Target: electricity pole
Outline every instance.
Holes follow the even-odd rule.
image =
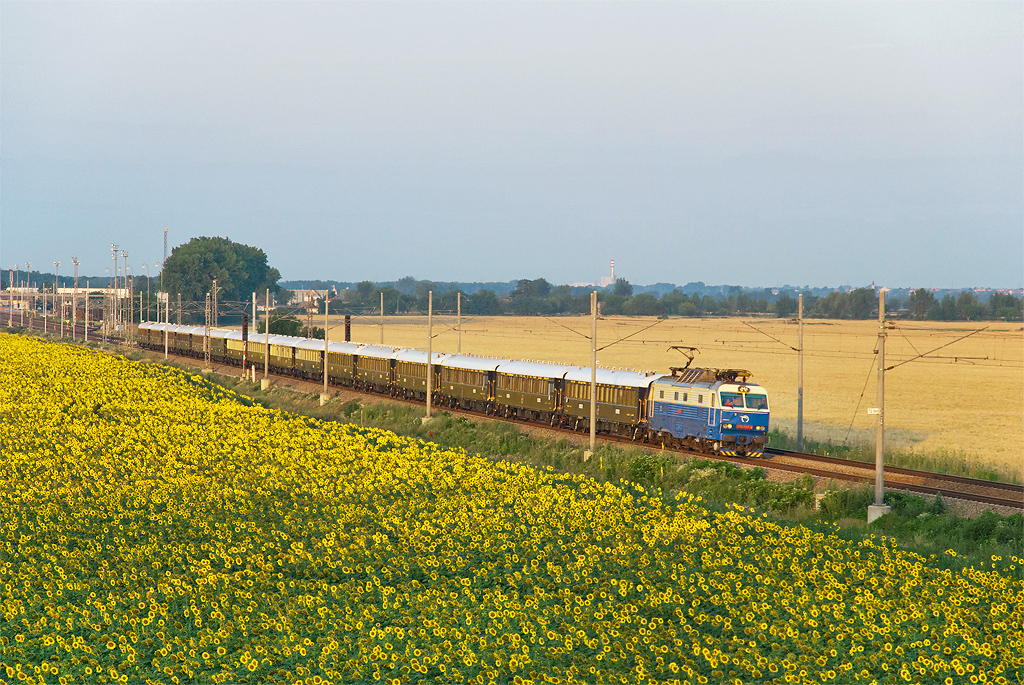
[[[252,295],[252,322],[250,335],[258,332],[257,305],[256,293],[253,290]],[[244,344],[244,360],[247,360],[247,357],[249,344],[247,339]],[[255,382],[255,364],[249,364],[252,368],[252,382]],[[250,372],[244,362],[243,366],[243,370],[247,376]]]
[[[168,349],[169,345],[168,342],[169,330],[170,300],[168,296],[165,305],[165,312],[164,310],[165,318],[164,334],[165,352],[165,360],[168,359]],[[159,308],[158,306],[157,315],[159,320]]]
[[[132,302],[130,292],[127,300],[128,310],[126,313],[124,305],[125,300],[124,296],[128,283],[127,270],[128,266],[127,261],[128,255],[128,251],[122,249],[121,254],[123,258],[121,267],[123,276],[120,303],[121,320],[126,341],[130,335],[130,322],[131,318],[130,314]]]
[[[72,257],[72,262],[74,266],[74,287],[72,301],[72,339],[74,339],[75,329],[77,321],[77,301],[78,279],[78,273],[79,259],[76,257]]]
[[[868,507],[867,519],[869,523],[886,514],[892,509],[884,503],[884,383],[885,361],[885,345],[886,333],[884,319],[885,315],[884,294],[884,289],[879,289],[878,375],[877,380],[877,400],[878,406],[875,410],[878,416],[876,435],[875,484],[875,497],[874,504]]]
[[[147,263],[143,263],[143,267],[147,269],[147,285],[146,306],[146,310],[145,317],[148,321],[148,316],[149,300],[151,297],[151,279],[149,267]]]
[[[57,304],[57,300],[59,292],[59,268],[60,262],[55,260],[55,274],[54,297],[54,307],[56,310]],[[61,299],[60,310],[60,337],[64,338],[63,303]]]
[[[428,348],[426,390],[426,417],[428,420],[431,416],[432,371],[432,291],[428,291]]]
[[[13,326],[14,300],[14,267],[13,265],[9,267],[9,300],[10,304],[9,315],[7,321],[9,327]]]
[[[29,307],[34,307],[34,294],[31,290],[31,263],[26,261],[26,281],[31,297]],[[22,325],[24,325],[24,299],[23,297],[22,306]],[[30,312],[30,320],[29,325],[31,329],[31,320],[34,312]]]
[[[211,294],[209,291],[206,296],[205,308],[204,353],[204,370],[210,370],[210,321],[212,313],[211,300]]]
[[[114,263],[114,268],[112,273],[111,290],[111,296],[110,319],[112,322],[115,330],[116,330],[117,320],[116,311],[117,283],[117,264],[118,246],[114,244],[111,244],[112,254],[112,259]]]
[[[160,291],[163,292],[163,279],[167,255],[167,227],[164,227],[163,232],[163,261],[161,262],[160,283]],[[159,307],[158,310],[158,314],[157,318],[159,319]]]
[[[112,290],[111,286],[112,282],[109,274],[110,272],[109,267],[104,268],[108,273],[107,285],[106,286],[107,291],[104,298],[102,317],[103,343],[107,344],[110,328],[110,316],[112,308]]]
[[[328,323],[329,300],[328,299],[329,291],[325,291],[324,302],[325,306],[324,319],[324,346],[323,369],[323,391],[320,398],[320,407],[326,404],[328,397]]]
[[[269,330],[270,322],[269,295],[269,287],[266,291],[266,298],[265,311],[267,315],[266,319],[265,336],[265,360],[264,377],[261,384],[261,389],[266,390],[269,386],[269,363],[270,353]]]
[[[804,353],[803,332],[803,299],[802,294],[798,294],[798,391],[797,422],[797,451],[802,453],[803,447],[803,357]]]
[[[383,347],[384,341],[384,313],[383,309],[384,305],[384,296],[383,291],[380,294],[380,303],[381,301],[380,310],[380,343]]]
[[[585,458],[592,456],[596,448],[596,422],[597,418],[596,405],[596,388],[597,350],[597,293],[595,289],[591,294],[591,347],[592,355],[590,393],[590,445],[589,454],[585,454]]]
[[[457,319],[458,337],[457,352],[461,355],[461,291],[457,295]]]

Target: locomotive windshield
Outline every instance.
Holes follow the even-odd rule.
[[[759,395],[746,394],[746,405],[747,409],[768,410],[768,404],[766,395]]]
[[[743,397],[740,393],[726,392],[720,392],[722,407],[726,407],[743,408],[744,404]]]

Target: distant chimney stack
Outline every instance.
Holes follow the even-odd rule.
[[[606,287],[615,283],[614,268],[615,263],[614,260],[611,260],[611,275],[608,277],[601,277],[599,283],[600,281],[600,287]]]

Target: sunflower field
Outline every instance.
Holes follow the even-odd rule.
[[[13,683],[351,683],[355,682],[600,683],[1020,682],[1024,674],[1024,593],[1019,558],[994,558],[981,567],[907,553],[882,536],[852,543],[833,532],[780,524],[742,507],[713,511],[692,495],[669,497],[622,482],[614,484],[474,456],[381,431],[319,421],[261,407],[196,375],[24,337],[0,334],[0,526],[0,679]]]

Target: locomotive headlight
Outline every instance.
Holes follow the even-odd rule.
[[[729,423],[723,423],[722,426],[722,428],[727,429],[731,429],[733,428],[733,424]]]

